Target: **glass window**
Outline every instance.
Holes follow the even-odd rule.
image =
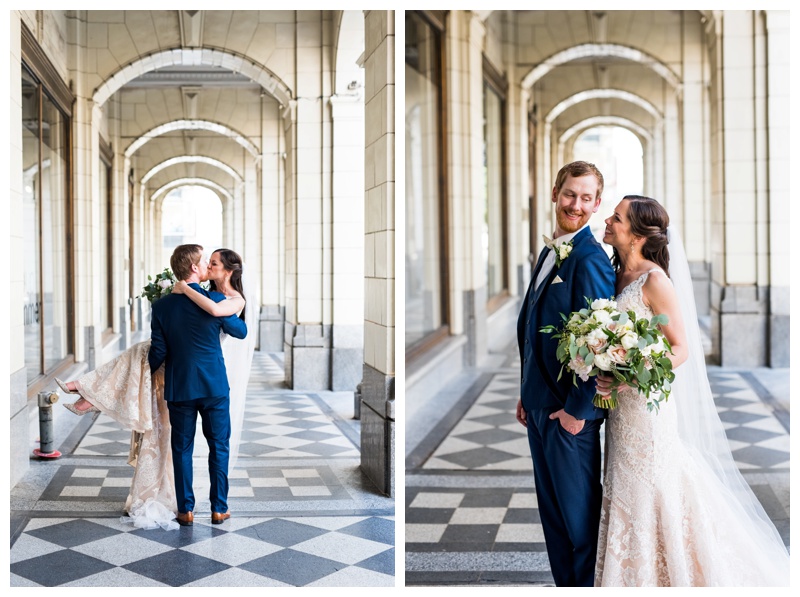
[[[23,135],[23,185],[25,265],[25,351],[28,382],[50,371],[70,354],[70,330],[68,302],[68,276],[67,247],[68,153],[67,118],[44,92],[43,88],[24,67],[22,71]]]
[[[503,100],[488,83],[484,83],[484,141],[483,145],[484,163],[484,217],[482,235],[483,258],[487,282],[487,299],[503,294],[507,289],[505,238],[505,182],[504,145]]]
[[[406,154],[405,159],[406,192],[405,273],[405,306],[406,348],[412,347],[447,324],[444,306],[445,286],[443,201],[442,110],[441,33],[420,15],[409,11],[405,13],[406,30],[405,65]]]
[[[24,320],[25,358],[28,382],[40,375],[42,368],[42,343],[40,315],[41,310],[40,279],[40,253],[39,192],[40,182],[39,159],[39,99],[38,86],[29,73],[23,68],[22,73],[22,104],[23,124],[22,131],[23,177],[24,275]]]

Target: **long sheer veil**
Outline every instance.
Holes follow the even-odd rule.
[[[258,330],[258,318],[255,294],[252,290],[247,274],[246,267],[243,263],[242,280],[245,302],[245,322],[247,326],[247,336],[241,340],[231,337],[226,338],[222,345],[223,352],[230,389],[230,408],[231,430],[229,461],[229,471],[233,469],[237,463],[245,410],[246,394]]]
[[[677,413],[679,434],[691,457],[697,462],[706,465],[709,473],[719,478],[722,494],[717,497],[729,503],[740,514],[730,524],[748,528],[752,542],[750,553],[766,566],[770,566],[770,576],[780,584],[789,585],[789,555],[780,535],[737,467],[730,449],[725,430],[717,412],[708,378],[695,304],[694,294],[688,262],[681,239],[673,226],[668,229],[670,261],[670,276],[681,308],[689,353],[688,360],[677,368],[670,401],[674,400]]]

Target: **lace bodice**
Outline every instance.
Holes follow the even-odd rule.
[[[638,317],[653,317],[653,311],[645,304],[642,289],[648,278],[650,273],[657,272],[666,275],[661,269],[655,268],[642,274],[635,280],[628,284],[616,297],[617,306],[620,311],[627,311],[633,309]]]

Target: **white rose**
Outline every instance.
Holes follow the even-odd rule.
[[[608,299],[595,299],[591,304],[591,310],[598,310],[605,309],[609,307],[616,308],[616,304],[611,305],[613,301],[611,301]]]
[[[592,318],[596,321],[602,324],[609,322],[611,319],[611,315],[608,311],[604,310],[595,310],[592,314]]]
[[[558,248],[558,252],[560,260],[566,259],[569,255],[572,249],[572,246],[566,243],[562,243]]]
[[[627,351],[637,346],[638,342],[638,335],[634,333],[630,332],[626,332],[620,339],[622,345]]]
[[[610,356],[606,353],[595,354],[594,361],[594,365],[600,369],[604,371],[610,371],[612,368],[612,360]]]
[[[158,282],[158,286],[163,290],[172,287],[173,284],[171,280],[170,280],[163,279]]]

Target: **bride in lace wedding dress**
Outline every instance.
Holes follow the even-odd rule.
[[[608,219],[604,241],[614,248],[613,262],[617,271],[617,304],[620,311],[634,310],[638,318],[664,313],[670,318],[664,332],[673,347],[676,378],[669,399],[661,405],[659,412],[649,412],[635,388],[621,386],[617,408],[609,411],[606,432],[604,483],[595,586],[789,586],[789,556],[780,536],[737,468],[713,402],[705,367],[687,261],[680,241],[668,227],[669,219],[665,209],[653,199],[630,195],[622,200]],[[610,378],[598,378],[598,393],[610,394]]]
[[[169,530],[179,528],[174,516],[177,510],[170,441],[170,427],[167,403],[163,398],[164,384],[164,366],[151,375],[148,359],[150,344],[149,339],[133,346],[114,359],[74,381],[66,382],[55,380],[65,392],[80,394],[81,398],[72,404],[64,404],[70,411],[80,415],[100,410],[125,428],[133,431],[130,462],[136,468],[124,509],[128,516],[125,520],[145,529],[163,528]],[[180,281],[172,291],[185,294],[201,308],[215,316],[240,315],[248,326],[247,338],[240,340],[221,335],[222,348],[230,389],[231,429],[229,470],[235,466],[243,421],[245,396],[255,343],[257,321],[254,302],[244,288],[243,265],[240,255],[228,249],[221,249],[212,253],[207,273],[213,288],[229,299],[218,304]]]

